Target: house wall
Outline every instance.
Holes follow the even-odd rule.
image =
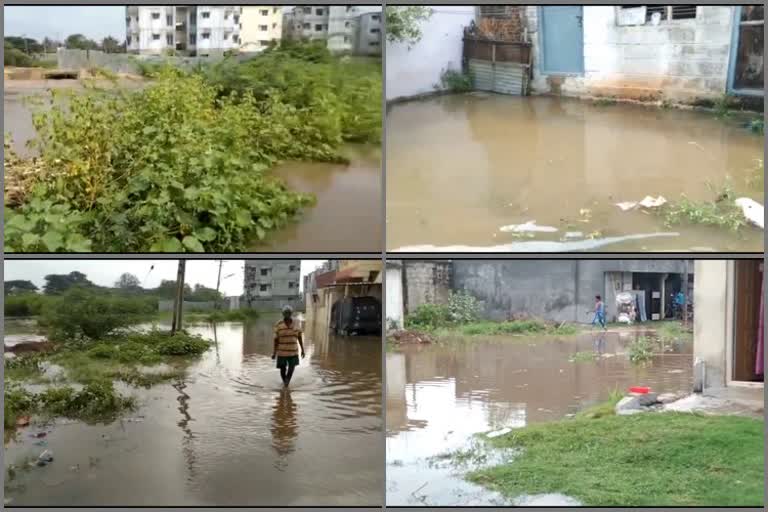
[[[698,6],[696,19],[664,20],[658,25],[621,26],[617,24],[617,6],[584,6],[583,11],[584,45],[584,76],[556,76],[543,73],[538,7],[528,6],[527,11],[527,24],[534,48],[534,77],[532,84],[532,93],[554,93],[569,96],[593,96],[656,101],[693,102],[698,99],[720,97],[726,92],[729,55],[732,34],[733,6]]]
[[[239,30],[240,7],[232,6],[197,6],[197,29],[196,44],[197,52],[201,55],[208,55],[214,52],[222,52],[239,48]],[[202,37],[205,32],[210,32],[210,37],[206,39]],[[210,13],[210,17],[204,18],[204,13]]]
[[[608,295],[606,274],[610,272],[621,274],[631,281],[631,273],[636,272],[659,273],[684,273],[684,264],[682,260],[515,260],[505,261],[471,260],[453,260],[453,289],[467,291],[481,302],[484,317],[499,321],[508,320],[518,315],[535,317],[558,322],[576,322],[587,323],[592,321],[591,312],[594,308],[594,295],[602,295],[606,306],[606,315],[610,321],[616,314],[615,301]]]
[[[128,51],[151,54],[158,54],[174,45],[167,45],[167,35],[175,36],[175,19],[170,26],[167,22],[167,16],[174,16],[174,8],[167,6],[128,6],[126,10],[126,34],[131,37],[131,43],[128,47]],[[152,18],[153,13],[159,14],[158,20]],[[155,40],[153,34],[160,35],[159,39]]]
[[[386,288],[385,295],[386,302],[385,309],[386,326],[388,330],[392,324],[394,328],[401,329],[404,325],[404,313],[402,271],[402,263],[392,263],[388,262],[386,270],[385,283]]]
[[[433,260],[429,261],[413,261],[407,260],[402,262],[405,276],[405,286],[404,309],[406,314],[412,312],[422,304],[443,304],[447,302],[450,295],[452,275],[452,265],[450,261]]]
[[[257,309],[277,309],[286,304],[296,308],[301,304],[301,300],[299,284],[300,280],[300,260],[245,260],[244,277],[244,293],[246,304],[250,307]],[[261,275],[261,269],[269,269],[268,276]],[[269,285],[269,290],[261,291],[261,285]]]
[[[240,34],[241,43],[240,48],[240,52],[257,52],[261,51],[268,46],[271,41],[281,39],[282,35],[283,12],[281,6],[243,6],[242,11],[242,28]],[[262,26],[267,26],[267,30],[261,30]],[[262,11],[266,11],[266,16]]]
[[[355,41],[355,53],[359,55],[377,55],[381,54],[383,36],[382,17],[382,12],[363,13],[358,19],[357,28],[357,34],[354,39]]]
[[[727,370],[728,348],[732,343],[734,267],[734,260],[695,260],[694,300],[695,308],[694,323],[694,343],[693,348],[695,365],[694,390],[701,391],[710,388],[724,388],[727,384]]]
[[[422,39],[410,48],[406,43],[386,43],[386,100],[393,100],[406,98],[434,92],[435,85],[439,83],[441,74],[446,68],[461,70],[463,44],[462,40],[464,27],[468,26],[475,18],[475,8],[471,6],[434,6],[432,16],[421,25],[423,35]]]

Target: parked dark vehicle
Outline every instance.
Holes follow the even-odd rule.
[[[375,335],[381,333],[381,304],[379,300],[373,297],[368,296],[364,297],[346,297],[339,300],[332,306],[330,327],[335,334],[344,336],[351,335],[370,334]]]

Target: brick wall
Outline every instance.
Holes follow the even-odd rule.
[[[525,40],[525,6],[504,6],[491,5],[487,6],[480,6],[477,25],[481,34],[492,39],[516,42],[521,42]]]
[[[450,293],[452,266],[450,261],[404,261],[403,270],[405,274],[405,290],[404,305],[406,314],[412,312],[421,304],[442,304],[447,303]]]

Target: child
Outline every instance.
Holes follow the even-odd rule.
[[[277,359],[276,367],[280,370],[281,378],[286,388],[288,387],[295,368],[299,363],[299,346],[301,350],[301,358],[305,358],[305,353],[303,343],[301,330],[296,326],[292,318],[292,309],[289,305],[282,308],[283,319],[275,325],[275,330],[274,345],[272,359]]]
[[[606,326],[605,317],[605,307],[600,295],[595,295],[595,309],[594,311],[595,315],[591,325],[599,324],[603,329],[603,330],[607,330]]]

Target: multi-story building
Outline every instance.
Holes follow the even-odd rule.
[[[348,52],[369,54],[374,53],[380,53],[381,45],[381,8],[377,6],[298,6],[284,15],[283,32],[285,38],[314,40],[321,39],[326,40],[329,51],[341,53]],[[365,33],[361,34],[360,29],[362,25]],[[361,47],[365,47],[365,51],[360,51]]]
[[[269,46],[272,42],[280,40],[282,36],[283,14],[283,9],[279,6],[244,6],[242,9],[242,16],[240,36],[240,52],[259,52]]]
[[[238,49],[240,45],[241,6],[137,6],[126,6],[126,40],[128,51],[141,54],[160,54],[175,53],[205,56]]]
[[[300,260],[245,260],[244,277],[244,296],[247,307],[258,309],[278,309],[284,305],[289,305],[299,310],[302,304],[300,289]]]

